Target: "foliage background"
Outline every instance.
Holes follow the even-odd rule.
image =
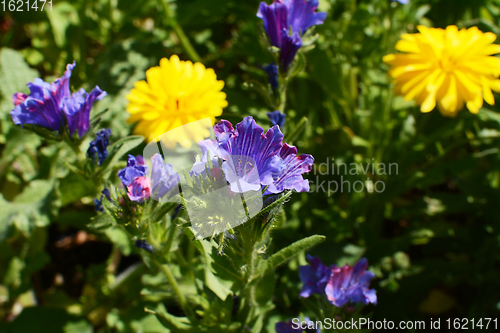
[[[392,52],[402,32],[415,32],[418,23],[441,28],[453,23],[461,27],[477,26],[483,31],[500,32],[500,0],[412,0],[405,6],[386,0],[321,0],[320,10],[329,12],[325,24],[316,28],[319,37],[315,47],[306,53],[307,67],[290,85],[285,136],[304,115],[309,121],[306,129],[295,143],[302,152],[314,155],[317,165],[328,160],[349,163],[398,163],[398,175],[372,176],[386,184],[384,193],[350,192],[323,193],[313,184],[321,181],[366,180],[366,175],[309,174],[308,178],[313,182],[311,193],[294,194],[282,215],[281,227],[272,232],[276,249],[308,235],[323,234],[328,239],[311,252],[328,264],[353,263],[364,255],[377,276],[371,285],[378,290],[378,305],[367,308],[375,320],[413,320],[498,317],[500,309],[500,222],[498,216],[500,176],[499,140],[500,116],[498,107],[485,106],[476,117],[465,110],[452,119],[442,117],[437,111],[422,115],[414,104],[393,95],[381,56]],[[157,320],[143,311],[145,305],[162,301],[169,310],[175,312],[176,304],[162,275],[138,265],[137,249],[118,231],[98,235],[86,226],[95,214],[92,200],[101,190],[64,166],[74,158],[63,146],[44,143],[35,135],[12,125],[10,118],[12,93],[27,90],[25,84],[37,76],[49,81],[62,74],[67,63],[77,61],[71,85],[88,89],[97,84],[109,95],[94,108],[94,113],[109,107],[100,127],[112,127],[112,142],[129,134],[132,127],[126,123],[125,96],[136,81],[145,77],[145,70],[173,54],[189,60],[172,28],[179,23],[207,67],[214,67],[219,79],[225,80],[229,104],[222,118],[238,123],[245,115],[252,115],[264,126],[270,126],[265,113],[271,111],[253,82],[267,83],[266,73],[259,68],[272,60],[263,40],[262,22],[255,16],[259,1],[215,0],[182,0],[166,4],[175,15],[167,16],[162,1],[79,0],[70,2],[53,0],[53,11],[0,13],[0,307],[0,332],[25,332],[35,328],[41,332],[108,332],[155,332],[164,330]],[[270,333],[275,322],[297,316],[302,308],[298,295],[301,285],[296,268],[305,262],[303,255],[280,267],[269,288],[276,306],[265,327]],[[189,254],[193,247],[181,239],[175,250]],[[163,291],[161,297],[151,291]]]

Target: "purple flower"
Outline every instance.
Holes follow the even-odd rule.
[[[356,303],[362,303],[366,304],[370,303],[377,304],[377,299],[376,294],[374,289],[369,289],[369,282],[374,277],[374,273],[366,270],[368,266],[367,260],[363,258],[352,267],[348,265],[341,267],[332,269],[332,273],[326,286],[325,292],[329,301],[334,305],[338,307],[341,307],[349,302]]]
[[[92,141],[89,145],[87,152],[88,157],[94,160],[98,159],[98,165],[101,165],[108,156],[107,146],[109,145],[109,137],[111,134],[111,129],[103,129],[96,133],[96,139]]]
[[[309,182],[303,178],[302,174],[309,172],[315,159],[310,155],[303,154],[297,157],[297,148],[284,143],[280,152],[280,156],[284,162],[283,167],[280,171],[275,181],[268,187],[268,192],[273,193],[280,193],[286,189],[295,190],[298,192],[309,192]]]
[[[106,96],[106,92],[103,92],[99,87],[95,87],[90,93],[85,92],[85,90],[81,89],[70,96],[72,97],[65,97],[62,101],[62,108],[65,115],[71,137],[77,130],[80,140],[90,127],[90,112],[93,105],[96,100],[99,100]]]
[[[103,212],[104,212],[103,206],[102,205],[102,201],[103,197],[101,195],[101,199],[94,198],[94,204],[96,211]]]
[[[164,164],[161,154],[156,154],[151,158],[152,164],[152,170],[151,175],[152,187],[153,199],[157,200],[165,195],[172,190],[177,187],[180,179],[178,174],[174,172],[172,164]]]
[[[217,138],[219,142],[219,148],[228,154],[224,156],[226,160],[222,167],[233,192],[240,193],[252,190],[259,190],[261,186],[271,185],[283,167],[281,159],[278,154],[282,146],[283,135],[277,126],[272,127],[264,135],[264,130],[256,124],[255,120],[251,117],[245,117],[242,122],[236,125],[236,130],[227,120],[222,120],[214,127]]]
[[[294,32],[290,37],[287,31],[283,30],[282,33],[282,43],[280,53],[280,62],[286,72],[294,59],[296,54],[303,44],[302,40],[297,32]]]
[[[123,185],[127,187],[129,199],[140,203],[152,196],[154,200],[158,200],[176,187],[180,179],[178,175],[173,170],[172,165],[163,163],[162,155],[156,154],[151,158],[152,164],[151,178],[147,176],[149,169],[145,163],[143,157],[139,155],[135,157],[130,154],[127,162],[127,166],[123,169],[119,171],[118,176],[122,181]]]
[[[299,276],[301,280],[304,284],[300,293],[300,296],[306,298],[314,294],[326,295],[324,291],[332,272],[331,268],[322,264],[321,259],[307,255],[307,260],[310,265],[304,266],[299,266]]]
[[[274,91],[279,87],[278,76],[278,69],[279,69],[277,65],[273,63],[271,63],[267,65],[262,68],[267,72],[268,76],[269,83],[273,91]]]
[[[302,45],[301,35],[308,29],[315,25],[323,24],[327,14],[322,12],[316,12],[318,5],[318,0],[276,0],[271,5],[267,5],[264,1],[260,3],[257,17],[263,19],[264,27],[272,45],[280,48],[280,62],[286,72],[289,66],[293,60],[297,51]]]
[[[363,258],[353,266],[346,265],[342,267],[337,267],[334,265],[328,267],[322,264],[319,258],[308,256],[306,257],[311,266],[303,266],[299,267],[299,276],[304,284],[300,296],[306,298],[314,294],[319,294],[327,297],[330,302],[337,307],[341,307],[349,302],[366,304],[370,303],[377,304],[377,299],[376,294],[374,289],[369,289],[369,282],[375,275],[371,272],[366,270],[368,266],[367,260]]]
[[[138,177],[134,179],[127,187],[128,192],[127,195],[129,196],[130,200],[142,203],[151,196],[151,182],[148,177],[144,176],[145,177]]]
[[[72,71],[75,66],[75,62],[68,64],[65,72],[63,76],[52,83],[47,83],[37,77],[32,83],[27,84],[30,90],[30,96],[20,93],[15,93],[13,97],[14,109],[10,112],[13,122],[17,125],[31,124],[47,128],[60,133],[63,127],[68,123],[70,135],[73,135],[77,131],[80,138],[87,132],[90,126],[90,119],[89,121],[90,110],[95,100],[101,99],[107,94],[96,87],[90,93],[86,93],[83,89],[71,95],[69,85],[69,81]]]
[[[260,2],[257,17],[263,20],[264,27],[272,45],[281,48],[282,42],[282,31],[287,30],[288,26],[288,20],[287,18],[288,10],[285,4],[276,1],[269,5],[264,2]]]
[[[252,117],[247,117],[234,128],[230,122],[222,120],[214,126],[216,140],[206,140],[198,142],[203,155],[200,162],[195,163],[191,172],[198,175],[204,172],[208,157],[214,165],[218,166],[218,159],[222,159],[223,163],[221,167],[227,180],[230,184],[231,190],[236,193],[259,190],[268,185],[266,194],[279,193],[287,189],[294,189],[298,191],[309,191],[308,182],[302,178],[302,174],[310,170],[314,159],[309,155],[296,156],[297,151],[295,147],[282,143],[283,135],[278,126],[274,126],[265,133]]]
[[[409,0],[391,0],[394,1],[392,2],[397,1],[402,4],[408,4],[409,2]]]
[[[119,171],[118,176],[122,180],[123,185],[128,186],[133,182],[135,178],[147,176],[146,175],[149,169],[144,163],[144,160],[142,156],[137,156],[137,158],[130,154],[127,162],[127,166],[123,169]]]
[[[61,128],[64,124],[63,115],[61,104],[63,99],[70,96],[69,85],[69,79],[75,63],[66,65],[68,66],[63,76],[52,83],[48,83],[38,78],[34,79],[33,83],[26,84],[30,90],[30,96],[19,93],[14,94],[13,99],[15,107],[10,113],[13,122],[17,125],[33,124],[60,132]]]
[[[302,34],[308,29],[313,26],[323,24],[325,19],[326,19],[327,13],[321,12],[315,12],[319,4],[319,0],[281,0],[286,6],[288,10],[288,16],[287,14],[288,24],[292,26],[292,31]]]
[[[267,115],[273,126],[276,125],[277,125],[282,129],[285,123],[286,117],[286,115],[285,114],[280,112],[281,111],[271,111],[273,112],[268,112]]]
[[[145,240],[141,239],[137,239],[135,242],[135,246],[139,248],[141,248],[147,251],[148,252],[152,253],[154,249],[151,244],[150,244]]]

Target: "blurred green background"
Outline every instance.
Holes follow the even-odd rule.
[[[289,86],[285,137],[304,115],[309,119],[306,129],[294,143],[300,152],[314,155],[317,173],[310,172],[311,193],[294,194],[281,216],[281,227],[272,231],[276,249],[311,234],[327,235],[327,240],[311,252],[327,264],[353,263],[364,255],[377,276],[370,285],[377,290],[379,304],[366,308],[374,320],[414,320],[499,317],[500,305],[500,204],[500,108],[484,106],[476,116],[463,109],[456,118],[444,118],[436,111],[422,115],[416,105],[393,95],[382,56],[392,52],[402,32],[415,32],[418,24],[440,27],[453,24],[463,27],[477,26],[483,31],[500,32],[500,0],[411,0],[407,6],[388,0],[320,0],[319,10],[329,12],[325,24],[317,27],[318,41],[306,54],[307,67]],[[13,125],[9,113],[12,108],[11,95],[18,91],[27,92],[26,83],[39,76],[49,82],[62,74],[67,63],[77,60],[71,81],[73,88],[100,86],[109,95],[95,107],[93,113],[109,108],[100,126],[112,128],[112,142],[131,133],[132,126],[126,123],[125,96],[137,80],[145,78],[145,71],[175,53],[185,60],[190,59],[179,41],[175,28],[180,25],[207,67],[211,67],[224,82],[229,104],[221,118],[236,122],[251,114],[263,127],[270,127],[266,112],[272,111],[252,82],[268,83],[262,66],[273,60],[264,42],[262,23],[256,16],[259,1],[218,0],[146,1],[91,0],[53,1],[52,11],[0,12],[0,323],[0,332],[118,332],[165,332],[157,320],[143,311],[144,305],[162,302],[175,313],[176,305],[162,275],[138,266],[137,250],[121,232],[97,234],[86,226],[95,213],[92,199],[102,190],[64,166],[74,157],[61,145],[48,143],[31,133]],[[265,326],[271,333],[275,321],[296,317],[303,308],[298,295],[301,287],[297,267],[306,262],[303,255],[278,269],[273,299],[276,307]],[[397,175],[329,174],[317,165],[332,160],[341,163],[398,163]],[[384,192],[354,191],[325,193],[317,182],[367,181],[367,177],[385,184]]]

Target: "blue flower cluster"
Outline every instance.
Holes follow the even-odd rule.
[[[314,257],[306,256],[310,266],[300,266],[299,271],[300,279],[304,284],[300,295],[307,298],[313,294],[319,294],[327,297],[331,304],[337,307],[341,307],[350,302],[352,303],[377,304],[377,297],[374,289],[369,289],[369,282],[375,275],[371,272],[366,270],[368,266],[367,260],[363,258],[353,266],[347,265],[340,267],[333,265],[329,267],[322,264],[320,259]]]
[[[96,139],[90,142],[87,154],[89,158],[95,161],[97,157],[98,166],[104,162],[108,155],[107,147],[109,144],[109,138],[111,134],[111,129],[103,129],[96,133]]]
[[[106,96],[106,92],[102,91],[97,85],[89,94],[83,88],[71,95],[69,82],[72,71],[75,66],[75,62],[68,64],[65,72],[63,76],[52,83],[47,83],[37,77],[33,83],[26,84],[30,90],[30,96],[20,93],[16,93],[13,97],[13,101],[15,108],[10,112],[13,122],[17,125],[33,124],[60,133],[67,124],[71,137],[76,131],[80,139],[86,134],[90,127],[90,111],[95,101],[99,100]]]
[[[238,193],[260,190],[262,188],[267,188],[265,194],[274,194],[293,189],[299,192],[305,192],[309,190],[309,183],[302,175],[310,171],[314,160],[313,156],[304,154],[298,156],[296,147],[283,143],[283,135],[278,125],[274,126],[265,133],[262,127],[258,126],[252,117],[247,117],[234,128],[230,122],[222,120],[214,126],[216,140],[205,140],[198,143],[204,156],[207,152],[210,159],[217,157],[223,160],[222,169],[231,187],[231,191]]]
[[[265,30],[272,45],[280,49],[279,60],[282,67],[286,73],[298,50],[302,47],[303,43],[301,36],[312,26],[322,24],[326,18],[327,13],[320,12],[316,12],[319,2],[318,0],[276,0],[269,6],[265,2],[261,2],[257,16],[263,20]]]
[[[129,199],[141,203],[145,200],[151,197],[155,200],[158,200],[176,188],[180,179],[178,174],[173,171],[173,166],[169,164],[164,164],[161,154],[155,154],[151,159],[152,163],[151,178],[147,176],[149,169],[142,156],[135,157],[130,154],[127,162],[127,166],[123,169],[119,171],[118,176],[121,180],[123,185],[127,187]]]

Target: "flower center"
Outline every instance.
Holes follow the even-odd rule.
[[[438,66],[445,72],[450,72],[454,70],[455,70],[456,64],[456,60],[450,55],[443,52],[443,53],[442,57],[438,60]]]

